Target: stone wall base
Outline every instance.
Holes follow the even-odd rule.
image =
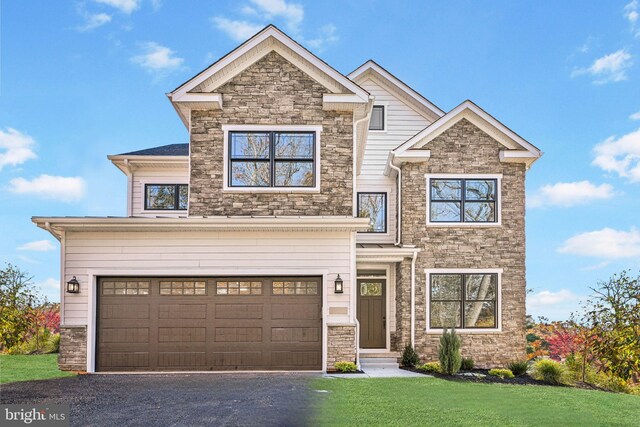
[[[326,371],[335,371],[335,362],[356,362],[356,352],[355,325],[328,325],[327,344],[327,362]]]
[[[60,329],[60,346],[58,360],[59,369],[65,371],[86,371],[87,361],[87,341],[86,326],[62,326]]]

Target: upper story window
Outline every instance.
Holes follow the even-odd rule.
[[[381,105],[375,105],[373,107],[369,124],[369,130],[385,130],[385,107]]]
[[[230,187],[314,187],[316,183],[316,132],[307,132],[285,131],[280,132],[266,131],[235,131],[229,133],[229,173],[228,182]]]
[[[370,226],[367,232],[372,233],[387,233],[387,193],[358,192],[358,217],[366,217],[370,218]]]
[[[188,204],[188,184],[145,184],[145,210],[187,210]]]
[[[428,177],[429,200],[428,223],[445,223],[500,224],[499,197],[500,176],[483,176],[473,177],[468,178],[452,177]]]
[[[429,329],[451,328],[474,329],[498,329],[498,297],[499,293],[498,278],[498,273],[473,272],[464,274],[448,273],[430,274],[429,293]]]

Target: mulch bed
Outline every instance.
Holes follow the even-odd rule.
[[[502,378],[488,374],[489,370],[487,369],[475,369],[468,371],[461,371],[456,375],[450,375],[438,373],[427,372],[414,368],[400,367],[402,369],[447,380],[454,381],[485,383],[513,384],[520,385],[550,385],[548,384],[534,379],[526,374],[512,378]],[[483,377],[464,374],[475,374],[486,375]]]

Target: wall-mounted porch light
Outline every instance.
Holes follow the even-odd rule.
[[[74,275],[73,278],[67,282],[67,290],[66,288],[67,293],[79,293],[80,291],[80,285],[78,281]]]
[[[337,293],[343,293],[343,281],[340,276],[339,273],[338,275],[334,282],[334,292]]]

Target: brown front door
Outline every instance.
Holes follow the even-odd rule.
[[[138,277],[134,278],[104,277],[99,280],[98,291],[97,371],[252,370],[321,370],[322,364],[322,277],[249,277],[163,278]]]
[[[382,279],[360,279],[357,281],[358,287],[357,292],[357,315],[360,326],[360,348],[386,348],[386,306],[385,302],[386,286],[386,281]]]

